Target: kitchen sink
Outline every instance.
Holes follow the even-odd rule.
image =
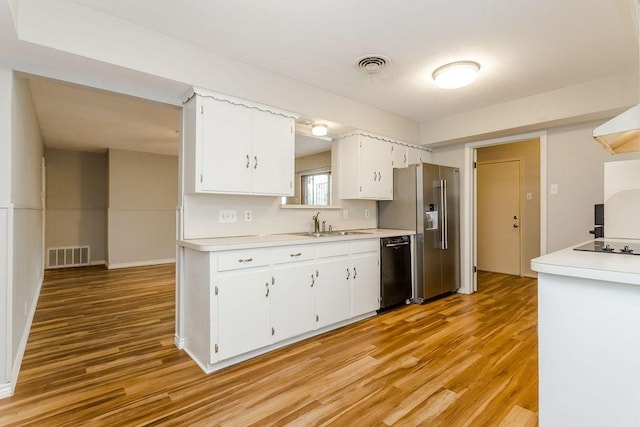
[[[300,236],[312,237],[319,238],[323,237],[340,236],[354,235],[363,234],[370,234],[364,231],[336,230],[337,231],[315,232],[311,232],[289,233],[290,234]]]

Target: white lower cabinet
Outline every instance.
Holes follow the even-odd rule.
[[[269,270],[263,268],[218,275],[217,283],[214,287],[212,304],[215,305],[215,319],[212,326],[216,329],[217,338],[212,341],[211,363],[224,360],[255,349],[269,345],[271,337],[270,322],[270,290],[269,286],[271,278]]]
[[[314,300],[316,276],[315,262],[304,262],[291,265],[279,265],[274,268],[274,282],[272,286],[271,301],[272,314],[271,319],[273,342],[284,340],[313,330],[315,326]]]
[[[373,253],[360,254],[352,256],[352,283],[351,287],[352,293],[352,315],[356,316],[380,309],[380,278],[379,257],[377,252]]]
[[[317,268],[319,275],[317,282],[316,297],[316,328],[320,328],[349,319],[351,316],[351,290],[350,271],[351,263],[347,244],[347,254],[345,255],[318,259]]]
[[[375,314],[380,302],[379,238],[322,243],[310,243],[300,245],[213,252],[204,252],[185,248],[185,269],[183,281],[184,299],[180,310],[184,315],[184,348],[205,372],[212,372],[291,342],[323,332]]]
[[[380,240],[361,240],[352,242],[351,258],[352,272],[352,308],[351,312],[352,316],[358,316],[365,313],[380,309],[380,266],[379,262],[380,244]]]

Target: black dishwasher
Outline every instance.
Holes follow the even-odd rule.
[[[411,251],[410,236],[399,236],[395,237],[381,238],[381,272],[381,310],[385,310],[398,305],[403,304],[412,297]]]

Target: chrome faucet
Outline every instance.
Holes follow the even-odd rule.
[[[315,233],[319,233],[320,231],[320,225],[319,218],[320,212],[316,212],[318,213],[311,218],[314,220],[314,231]]]

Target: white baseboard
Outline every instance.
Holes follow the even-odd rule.
[[[184,340],[179,338],[177,335],[174,335],[174,343],[177,348],[181,350],[184,349]]]
[[[175,258],[168,258],[166,259],[159,259],[151,260],[139,261],[124,263],[107,264],[107,269],[114,269],[135,267],[156,265],[163,264],[175,263]]]
[[[14,387],[12,387],[12,383],[6,383],[1,385],[0,386],[0,399],[6,398],[12,396],[14,391]]]
[[[38,286],[31,304],[31,306],[18,348],[17,356],[13,365],[11,382],[7,385],[9,394],[4,395],[5,390],[5,386],[0,386],[0,398],[12,396],[16,387],[21,366],[30,332],[38,301],[42,289],[43,281],[43,276],[42,274]]]

